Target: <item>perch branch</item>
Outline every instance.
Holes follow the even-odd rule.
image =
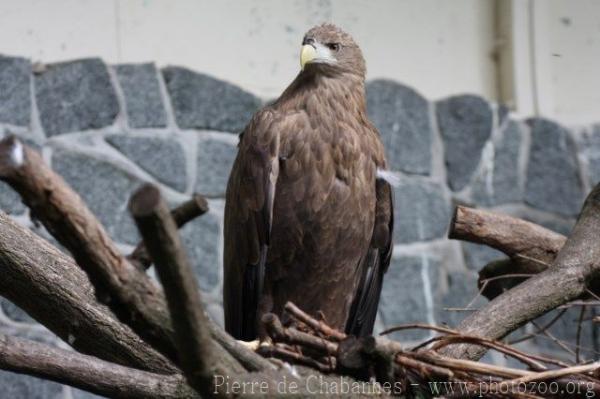
[[[191,199],[183,203],[177,207],[171,210],[171,214],[178,228],[180,228],[193,219],[206,213],[209,209],[207,200],[201,194],[194,194]],[[148,269],[152,263],[150,256],[142,240],[127,258],[132,264],[144,269]]]
[[[577,298],[587,291],[587,284],[600,273],[600,245],[598,241],[600,236],[600,185],[597,185],[588,196],[572,233],[558,254],[551,267],[497,297],[478,311],[465,318],[456,329],[462,333],[484,337],[490,339],[499,339],[531,320],[565,303]],[[446,354],[460,358],[478,359],[484,352],[483,347],[461,344],[446,348]]]
[[[337,351],[338,345],[320,337],[299,331],[294,328],[284,328],[277,316],[271,313],[268,313],[263,316],[261,321],[265,326],[270,337],[279,342],[284,342],[293,345],[297,344],[303,346],[320,351],[327,355],[335,354]]]
[[[303,323],[310,327],[314,330],[328,337],[330,337],[337,341],[341,341],[346,338],[346,334],[340,332],[330,327],[323,322],[312,317],[303,311],[290,301],[285,304],[285,310],[292,316]]]
[[[262,346],[258,348],[258,352],[264,355],[262,356],[275,358],[293,364],[300,364],[317,370],[326,373],[334,371],[330,365],[319,361],[310,357],[284,347],[278,344],[279,345],[274,345]]]
[[[173,373],[177,371],[174,365],[142,340],[127,326],[118,321],[108,308],[97,301],[88,277],[74,262],[71,258],[34,233],[14,222],[9,216],[0,211],[0,290],[0,294],[24,310],[35,319],[77,350],[106,360],[127,366],[160,373]]]
[[[67,350],[56,348],[30,340],[0,335],[0,368],[2,369],[43,378],[70,385],[96,394],[114,398],[199,398],[198,394],[186,384],[185,379],[180,375],[161,375],[125,367],[104,361],[94,357]]]
[[[132,197],[129,204],[129,209],[137,225],[152,259],[164,288],[175,330],[176,342],[181,365],[190,383],[206,397],[210,397],[213,392],[214,375],[228,375],[232,372],[224,368],[219,357],[219,347],[213,340],[208,326],[210,322],[204,310],[196,280],[177,231],[177,226],[161,196],[158,188],[150,184],[144,184]]]
[[[228,334],[219,326],[212,322],[208,324],[213,338],[216,341],[234,358],[247,370],[251,372],[269,370],[273,370],[276,368],[273,364],[263,357],[252,351],[248,350],[248,348],[241,344]]]
[[[154,347],[172,359],[176,359],[171,326],[162,291],[150,278],[128,262],[121,254],[102,226],[83,201],[64,181],[45,164],[39,154],[13,137],[8,137],[0,142],[0,179],[6,182],[21,195],[24,202],[31,210],[33,217],[41,221],[51,234],[71,252],[77,264],[85,270],[94,286],[99,297],[108,304],[118,317]]]

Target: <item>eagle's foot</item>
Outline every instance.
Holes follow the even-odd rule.
[[[259,340],[247,341],[238,340],[237,342],[239,343],[251,351],[256,352],[261,345],[261,343]]]

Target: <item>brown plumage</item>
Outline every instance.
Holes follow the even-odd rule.
[[[393,215],[392,192],[387,182],[377,178],[377,170],[386,168],[384,151],[378,132],[367,118],[364,89],[365,64],[361,51],[350,36],[332,24],[325,24],[311,29],[304,38],[302,55],[303,69],[277,101],[257,112],[240,136],[239,151],[228,182],[225,214],[224,285],[225,329],[237,339],[251,340],[259,336],[258,321],[266,311],[282,316],[285,303],[290,300],[312,315],[323,314],[330,325],[357,335],[371,334],[379,300],[383,275],[390,262]]]

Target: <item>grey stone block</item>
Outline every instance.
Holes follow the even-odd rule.
[[[521,132],[518,124],[514,121],[508,121],[506,126],[501,133],[501,138],[495,143],[493,155],[484,166],[481,175],[477,177],[473,187],[473,198],[476,203],[485,206],[492,206],[506,203],[522,201],[523,195],[519,183],[519,173],[518,164],[521,145]]]
[[[505,254],[488,246],[465,242],[462,242],[463,253],[465,258],[466,266],[471,270],[479,271],[481,269],[487,264],[492,261],[506,258]]]
[[[546,330],[556,338],[570,345],[575,345],[577,341],[577,326],[581,308],[579,307],[573,307],[568,309],[562,317]],[[586,358],[598,358],[598,355],[593,355],[593,351],[595,347],[594,329],[598,327],[588,320],[592,315],[592,308],[588,308],[581,326],[581,339],[580,344],[582,348],[581,355]],[[539,347],[546,350],[553,350],[564,353],[563,349],[551,339],[542,334],[540,334],[532,341]],[[545,326],[558,315],[559,310],[554,310],[536,319],[536,323],[541,327]],[[573,356],[567,355],[572,361]]]
[[[2,390],[1,396],[4,398],[17,399],[62,399],[62,393],[63,387],[59,384],[25,375],[0,370],[0,386]]]
[[[29,126],[31,117],[31,92],[30,88],[31,76],[31,64],[29,60],[18,57],[8,57],[0,55],[0,123],[10,124],[20,126]]]
[[[170,95],[177,123],[182,129],[211,129],[239,133],[249,121],[253,113],[258,109],[261,104],[260,99],[236,86],[201,73],[197,73],[182,67],[168,67],[163,69],[163,73],[168,91]]]
[[[70,132],[101,128],[112,124],[119,111],[116,94],[110,80],[106,65],[100,59],[94,58],[48,65],[45,70],[35,76],[36,99],[42,126],[45,132],[49,136]]]
[[[200,137],[198,142],[197,157],[197,174],[195,186],[195,191],[210,196],[224,196],[230,171],[237,154],[237,146],[232,143],[223,141],[210,137]]]
[[[17,322],[24,323],[37,324],[37,322],[32,318],[23,310],[11,302],[7,298],[0,297],[0,306],[4,314],[10,319]]]
[[[408,87],[389,80],[376,80],[369,83],[366,88],[367,98],[367,108],[369,117],[378,129],[385,147],[387,155],[388,165],[391,170],[400,170],[405,172],[428,175],[431,171],[431,151],[432,131],[429,118],[428,103],[419,93]]]
[[[575,223],[575,219],[563,219],[547,217],[541,217],[540,215],[525,213],[518,217],[520,217],[526,220],[533,222],[553,231],[557,232],[566,236],[569,236],[573,227]]]
[[[394,188],[395,196],[395,211],[394,242],[399,243],[406,243],[418,241],[425,241],[445,236],[447,227],[450,220],[450,207],[448,202],[444,197],[442,187],[438,184],[409,178],[401,181],[398,186]]]
[[[3,182],[0,182],[0,209],[5,212],[9,214],[21,214],[25,212],[26,208],[22,202],[20,196],[7,184]]]
[[[106,138],[106,140],[143,169],[155,177],[161,182],[174,188],[179,191],[185,191],[187,179],[185,153],[180,143],[173,138],[143,137],[137,137],[125,135],[111,135]]]
[[[82,154],[62,149],[56,149],[52,156],[52,166],[83,199],[91,210],[105,227],[107,231],[116,241],[134,245],[139,241],[139,235],[131,218],[126,208],[128,200],[132,192],[141,184],[139,180],[113,165],[105,161]]]
[[[509,107],[503,104],[499,104],[497,107],[498,126],[502,126],[509,116],[510,111]]]
[[[160,91],[156,67],[151,63],[143,64],[127,64],[115,66],[116,73],[125,98],[126,109],[129,126],[133,128],[158,127],[165,127],[167,122],[167,117]]]
[[[452,327],[456,327],[462,320],[472,312],[466,309],[467,305],[474,301],[470,308],[476,308],[487,302],[478,294],[477,279],[475,273],[455,272],[451,272],[448,276],[448,290],[443,294],[436,297],[436,322]]]
[[[574,143],[567,130],[555,123],[546,119],[536,118],[528,121],[532,131],[531,145],[527,173],[527,179],[525,197],[526,202],[539,209],[567,216],[572,216],[578,214],[584,198],[583,188],[580,180]]]
[[[585,132],[581,140],[583,149],[585,152],[600,153],[600,123],[592,125],[589,132]]]
[[[458,191],[464,188],[469,182],[480,161],[482,149],[492,133],[493,114],[490,106],[483,98],[473,95],[459,95],[437,102],[436,109],[438,123],[445,146],[444,153],[448,183],[452,190]]]
[[[56,347],[60,339],[53,333],[43,327],[42,325],[32,322],[26,325],[22,324],[17,327],[4,321],[0,321],[0,334],[9,335],[25,339],[47,345]],[[4,397],[0,395],[0,397]]]
[[[592,187],[600,183],[600,156],[596,157],[594,157],[590,159],[589,160],[588,170],[589,174],[589,180],[590,184]]]
[[[433,316],[433,309],[428,308],[425,290],[430,293],[436,289],[437,283],[437,270],[440,264],[431,257],[424,256],[408,256],[394,257],[384,278],[379,310],[386,328],[390,328],[398,325],[418,322],[429,323],[429,316]],[[419,340],[429,336],[428,332],[421,330],[405,330],[407,331],[393,333],[388,337],[402,342],[408,340]],[[428,277],[429,286],[425,286],[423,277],[424,272]]]
[[[588,162],[587,169],[588,174],[587,179],[592,187],[599,183],[600,183],[600,123],[592,127],[591,131],[583,135],[580,145],[583,153]]]
[[[191,261],[201,289],[207,291],[213,291],[219,286],[221,271],[221,257],[220,253],[221,241],[221,235],[220,218],[212,213],[207,213],[185,225],[181,231],[184,246]]]
[[[207,311],[213,321],[217,324],[222,327],[224,327],[224,313],[223,306],[220,304],[212,303],[207,306]]]
[[[97,395],[84,391],[74,388],[72,388],[72,395],[73,399],[100,399],[105,398],[107,397]]]

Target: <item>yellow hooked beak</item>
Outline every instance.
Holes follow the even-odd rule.
[[[312,61],[317,57],[317,53],[315,48],[311,45],[306,44],[308,45],[303,45],[301,49],[300,58],[301,69],[303,70],[306,64],[311,62]]]

